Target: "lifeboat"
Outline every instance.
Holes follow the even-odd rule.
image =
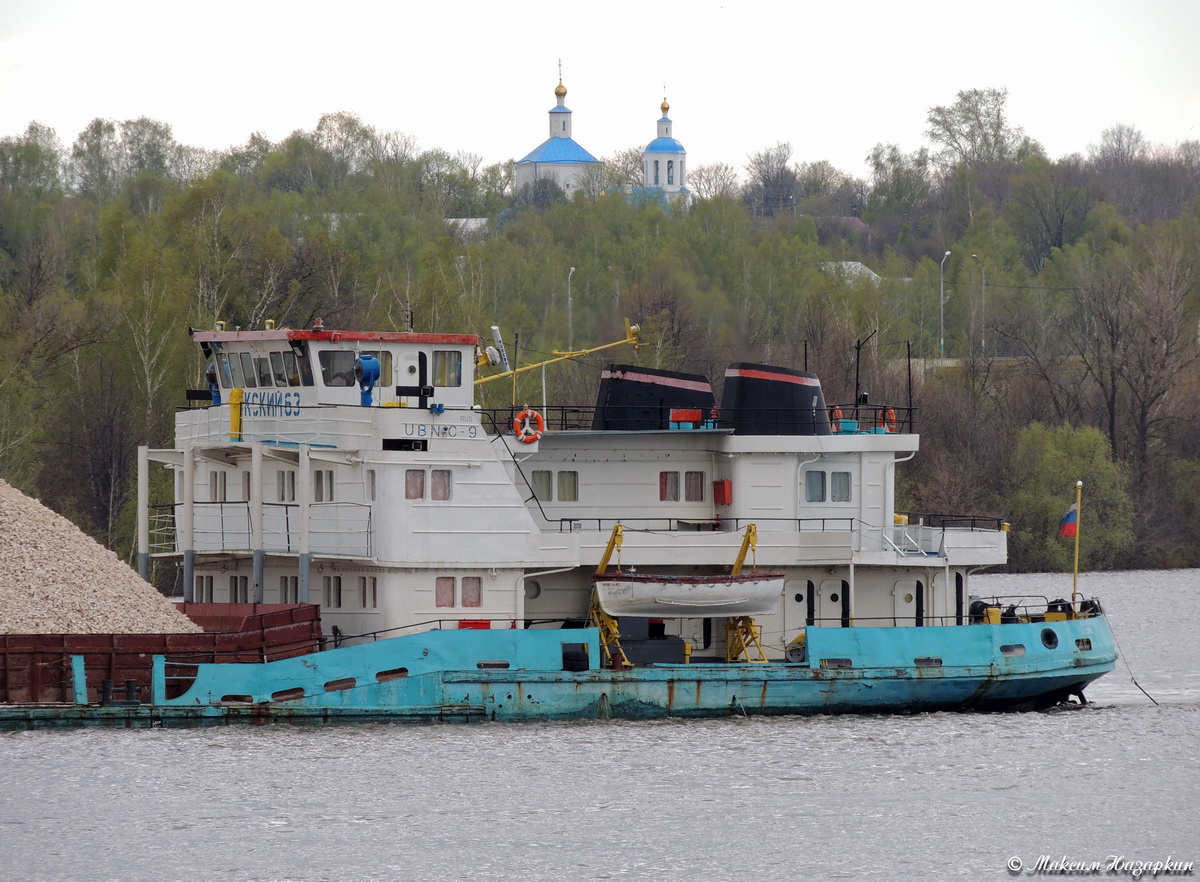
[[[733,575],[696,576],[648,574],[624,572],[595,574],[593,578],[599,605],[608,615],[663,618],[680,617],[717,617],[748,616],[772,613],[778,610],[785,574],[778,572],[756,572]]]

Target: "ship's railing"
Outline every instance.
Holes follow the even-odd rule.
[[[347,502],[314,503],[309,506],[309,549],[312,554],[369,558],[373,552],[373,510],[370,504]],[[200,552],[231,551],[249,551],[253,549],[250,502],[195,502],[193,520],[193,550]],[[263,503],[263,550],[274,553],[298,554],[300,550],[301,516],[299,503]],[[180,552],[177,505],[153,505],[151,520],[151,551],[155,553]]]
[[[913,432],[915,408],[897,408],[886,405],[831,405],[826,412],[799,411],[794,408],[675,408],[664,406],[601,406],[548,405],[535,407],[546,420],[546,431],[615,430],[659,430],[734,429],[741,426],[755,434],[814,434],[828,430],[834,434],[872,434],[909,433]],[[523,407],[514,407],[483,409],[486,422],[504,432],[510,431],[514,420]],[[831,425],[830,413],[835,415],[836,429]]]

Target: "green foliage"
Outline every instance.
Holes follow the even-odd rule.
[[[620,339],[626,317],[642,325],[643,348],[606,352],[547,374],[550,399],[575,402],[592,397],[596,369],[606,361],[633,361],[721,377],[728,361],[747,360],[809,368],[821,375],[829,400],[850,401],[858,382],[877,401],[905,401],[907,347],[918,361],[913,387],[925,449],[900,475],[907,509],[1009,515],[1016,527],[1010,551],[1015,569],[1065,568],[1064,543],[1052,537],[1076,476],[1085,480],[1085,566],[1200,564],[1194,544],[1200,449],[1190,429],[1200,418],[1200,375],[1195,329],[1200,267],[1200,174],[1195,143],[1161,151],[1140,150],[1137,130],[1109,132],[1092,158],[1052,161],[1004,117],[1004,92],[978,89],[929,114],[933,146],[944,148],[938,170],[927,146],[908,152],[883,142],[872,151],[870,185],[819,161],[795,161],[787,143],[749,154],[744,182],[724,163],[694,172],[691,204],[627,194],[621,181],[641,167],[637,151],[623,151],[624,172],[599,168],[569,199],[548,179],[514,193],[512,162],[483,167],[474,154],[418,149],[413,137],[374,129],[352,114],[334,113],[274,144],[259,135],[220,156],[175,143],[169,126],[152,120],[93,120],[66,151],[53,132],[34,122],[23,135],[0,139],[0,475],[49,500],[107,543],[128,550],[134,449],[171,444],[172,415],[184,389],[200,387],[203,365],[185,330],[223,320],[233,327],[306,326],[320,315],[328,326],[482,333],[499,324],[514,358],[524,365],[560,349]],[[541,397],[541,378],[530,372],[513,385],[480,387],[485,403]],[[858,260],[876,272],[877,281],[845,270]],[[937,364],[939,330],[944,325],[948,365]],[[447,218],[487,219],[485,226],[449,224]],[[63,408],[62,399],[104,406]]]
[[[1102,432],[1090,427],[1076,428],[1066,424],[1053,428],[1035,422],[1019,433],[1009,467],[1008,492],[1013,512],[1010,552],[1025,571],[1070,571],[1073,565],[1074,540],[1059,539],[1059,522],[1075,499],[1075,481],[1083,481],[1083,501],[1079,520],[1080,570],[1112,569],[1128,564],[1134,545],[1133,504],[1124,484],[1122,469],[1112,461],[1108,443]]]

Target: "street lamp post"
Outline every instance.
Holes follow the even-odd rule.
[[[940,366],[944,368],[944,305],[945,301],[944,286],[944,265],[945,261],[951,254],[950,250],[946,251],[940,264],[939,323],[939,356]]]
[[[981,290],[982,294],[981,299],[981,353],[986,357],[986,268],[981,258],[976,254],[972,254],[972,258],[978,262],[981,268],[982,280]]]
[[[573,305],[571,289],[571,278],[576,268],[571,266],[568,275],[568,287],[567,300],[568,322],[568,350],[573,352]]]

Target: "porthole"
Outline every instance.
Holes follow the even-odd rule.
[[[794,596],[795,601],[798,603],[803,602],[805,596],[801,593],[796,593]]]
[[[539,582],[532,580],[527,580],[524,585],[525,598],[530,600],[539,598],[542,590]]]
[[[906,593],[904,596],[904,603],[913,603],[913,595],[910,593]]]
[[[839,594],[835,592],[830,595],[830,598],[831,602],[838,602],[839,598]]]
[[[1053,649],[1057,648],[1059,641],[1057,634],[1052,628],[1044,628],[1041,633],[1041,638],[1044,645],[1047,649]]]

